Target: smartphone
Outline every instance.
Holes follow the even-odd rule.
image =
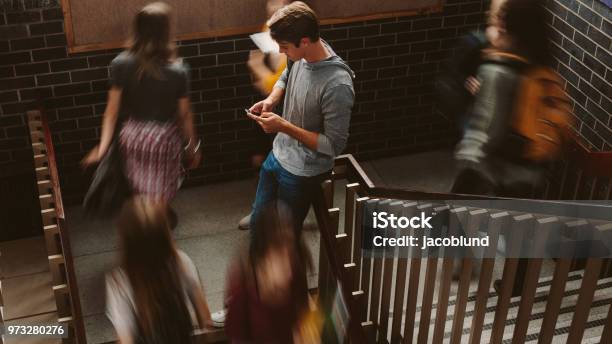
[[[260,114],[252,112],[248,109],[245,108],[244,110],[246,114],[250,114],[255,116],[259,116]]]

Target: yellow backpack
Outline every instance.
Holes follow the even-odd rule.
[[[563,82],[556,72],[550,68],[542,66],[529,66],[522,71],[513,114],[510,124],[515,133],[526,139],[522,156],[527,160],[534,162],[556,161],[562,152],[564,144],[570,134],[571,126],[573,124],[572,105],[563,88]],[[495,51],[494,55],[524,62],[528,62],[523,58],[517,55]]]

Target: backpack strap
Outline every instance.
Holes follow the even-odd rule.
[[[290,72],[292,67],[295,62],[291,60],[287,57],[287,63],[288,75]]]
[[[290,74],[292,68],[295,62],[291,60],[287,57],[286,56],[287,62],[287,81],[285,86],[285,90],[287,90],[289,88]]]
[[[497,51],[493,51],[495,52],[488,53],[489,54],[484,57],[494,58],[498,58],[507,59],[527,64],[530,62],[525,58],[519,55],[507,52]],[[487,51],[483,53],[487,54]]]
[[[513,53],[507,52],[491,49],[484,49],[482,52],[483,60],[483,64],[496,64],[506,66],[516,70],[519,72],[523,72],[526,69],[531,66],[530,62],[527,58]]]

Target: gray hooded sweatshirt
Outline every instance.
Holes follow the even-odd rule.
[[[303,59],[294,62],[289,71],[285,69],[274,87],[279,87],[285,89],[283,113],[283,118],[293,124],[306,130],[319,133],[316,151],[310,149],[297,140],[284,133],[278,133],[273,144],[273,153],[282,167],[291,173],[300,176],[315,176],[328,171],[333,167],[334,158],[344,150],[347,141],[351,114],[355,96],[353,86],[354,73],[349,67],[326,43],[326,48],[332,56],[319,62],[309,63]]]

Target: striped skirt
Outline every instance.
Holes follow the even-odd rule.
[[[182,138],[181,131],[175,123],[164,123],[152,121],[140,121],[130,119],[124,124],[119,137],[121,148],[125,163],[125,171],[134,193],[148,196],[165,201],[170,201],[175,195],[180,185],[179,180],[182,176],[181,158],[182,148]]]

